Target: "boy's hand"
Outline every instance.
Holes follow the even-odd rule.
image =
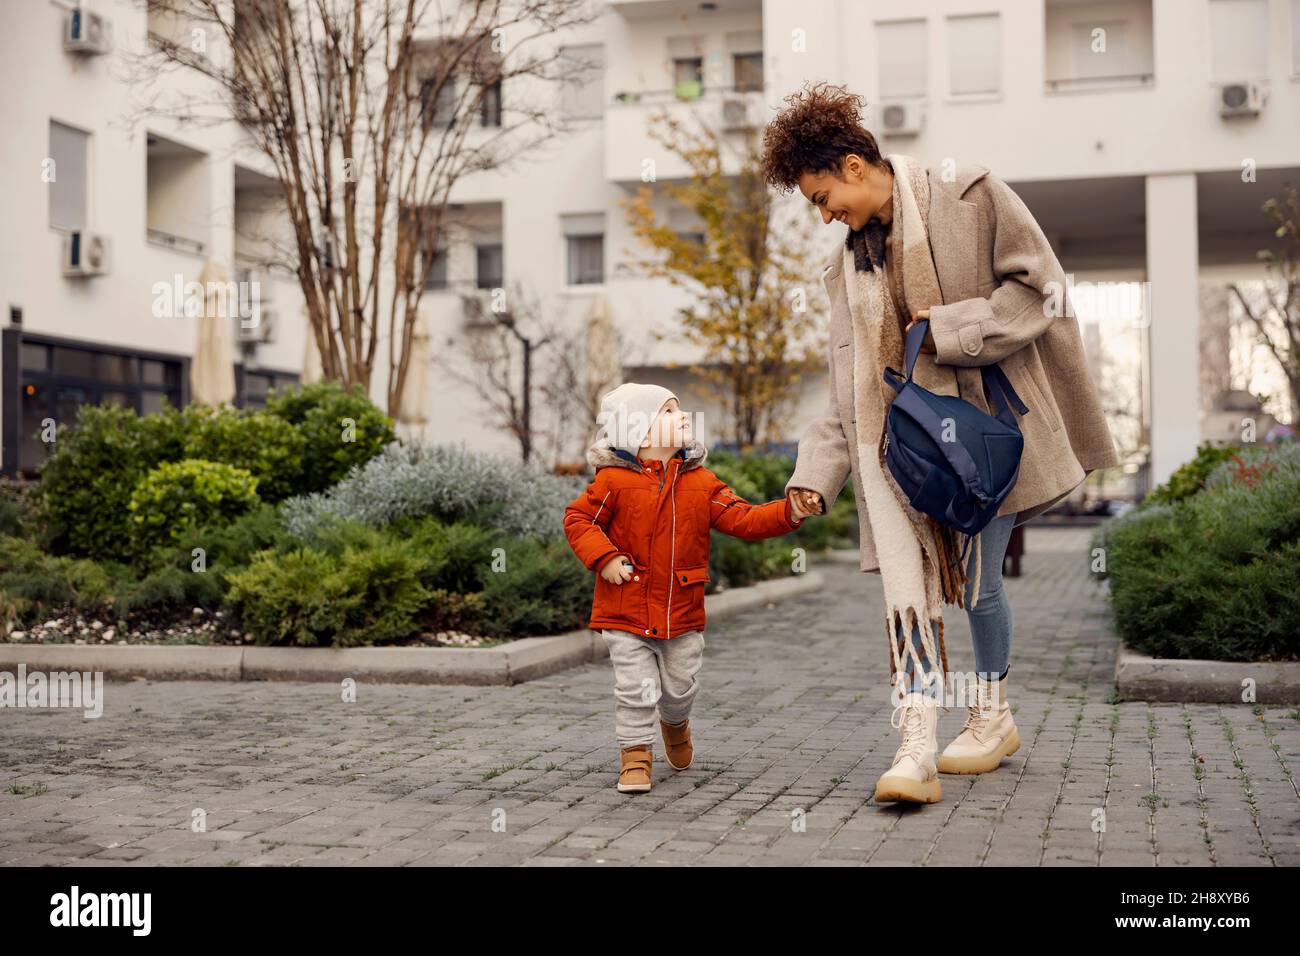
[[[799,519],[821,514],[822,498],[818,492],[807,489],[794,488],[790,490],[791,509],[794,516]]]
[[[631,579],[633,572],[633,565],[623,556],[618,556],[606,562],[599,573],[606,581],[612,584],[620,585]]]

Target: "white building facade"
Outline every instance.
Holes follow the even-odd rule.
[[[658,182],[684,173],[647,134],[648,115],[661,108],[702,114],[713,124],[760,125],[785,96],[811,80],[843,83],[869,100],[865,121],[886,151],[907,153],[926,163],[980,163],[1011,184],[1035,213],[1067,270],[1093,297],[1081,311],[1096,375],[1135,419],[1114,429],[1122,447],[1147,448],[1148,480],[1156,483],[1193,454],[1202,436],[1200,285],[1208,279],[1263,277],[1255,256],[1269,234],[1259,206],[1300,174],[1300,0],[925,0],[716,0],[625,0],[606,4],[592,25],[553,40],[598,67],[599,81],[565,86],[556,98],[573,131],[507,168],[460,182],[445,233],[446,253],[424,302],[435,366],[416,399],[423,437],[510,453],[518,444],[492,422],[472,387],[437,371],[436,361],[455,363],[465,342],[464,290],[525,287],[558,325],[579,329],[594,310],[606,310],[623,342],[626,377],[668,384],[708,419],[722,404],[686,370],[696,355],[671,337],[685,293],[637,274],[639,257],[622,202],[645,184],[648,162]],[[196,330],[194,317],[155,314],[156,283],[195,279],[210,260],[237,274],[259,267],[258,234],[274,228],[275,188],[259,158],[242,146],[239,126],[182,129],[154,119],[126,122],[147,93],[121,81],[116,52],[148,42],[149,18],[139,2],[32,0],[8,5],[0,74],[11,92],[0,105],[7,140],[1,163],[5,215],[0,220],[0,288],[3,292],[0,431],[6,474],[39,466],[45,452],[36,433],[47,417],[62,422],[83,402],[117,402],[145,412],[186,400]],[[269,387],[295,381],[304,367],[307,330],[294,278],[254,271],[270,293],[266,327],[236,349],[238,402],[256,405]],[[111,25],[114,53],[65,52],[65,21],[77,8],[101,14]],[[67,248],[73,234],[109,250],[101,275],[68,275]],[[790,441],[825,404],[825,378],[811,377],[787,428]],[[844,232],[818,225],[810,284]],[[693,230],[690,214],[663,204],[662,213],[683,232]],[[57,183],[43,180],[43,161],[53,158]]]

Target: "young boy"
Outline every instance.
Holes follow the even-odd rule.
[[[707,581],[711,528],[752,541],[792,532],[810,513],[788,498],[755,506],[742,499],[703,465],[708,450],[691,436],[689,419],[672,392],[654,384],[625,383],[602,397],[603,434],[588,451],[588,462],[597,470],[593,482],[565,510],[564,527],[570,545],[586,567],[597,572],[590,628],[599,631],[607,643],[615,674],[616,734],[622,755],[618,790],[629,794],[651,790],[655,710],[657,705],[668,763],[676,770],[686,770],[694,760],[689,718],[704,650],[704,592]]]

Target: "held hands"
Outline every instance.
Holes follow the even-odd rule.
[[[624,555],[620,555],[612,559],[608,560],[599,573],[607,582],[617,585],[621,585],[632,578],[633,572],[633,566]]]
[[[937,349],[935,345],[931,329],[927,329],[926,333],[921,346],[921,353],[937,354]],[[911,322],[909,322],[904,331],[905,335],[910,329],[920,321],[929,319],[929,310],[927,309],[915,313]]]
[[[790,492],[791,511],[795,518],[800,519],[821,514],[823,497],[817,492],[809,489],[793,488]]]

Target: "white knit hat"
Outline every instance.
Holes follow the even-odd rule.
[[[677,398],[673,392],[659,385],[636,383],[624,383],[603,396],[601,402],[600,420],[604,426],[604,434],[614,448],[637,454],[659,413],[669,400]]]

